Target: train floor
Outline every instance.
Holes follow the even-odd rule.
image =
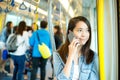
[[[46,76],[45,80],[52,80],[54,79],[51,79],[52,75],[52,69],[50,60],[47,61],[46,70]],[[0,80],[12,80],[12,76],[9,76],[5,74],[1,73],[0,74]],[[24,80],[30,80],[30,76],[31,72],[28,72],[27,75],[24,75]],[[40,69],[39,67],[37,75],[37,79],[35,80],[40,80]]]

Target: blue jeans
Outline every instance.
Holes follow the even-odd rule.
[[[14,55],[11,56],[14,62],[14,69],[13,76],[12,80],[23,80],[23,76],[25,65],[25,59],[26,59],[25,55],[18,56]]]

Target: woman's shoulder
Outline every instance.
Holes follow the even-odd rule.
[[[56,51],[53,52],[53,57],[55,60],[60,57],[59,53]]]
[[[55,60],[55,62],[59,62],[63,64],[64,66],[64,63],[62,59],[57,51],[54,51],[53,54],[53,60]]]
[[[91,62],[95,63],[98,63],[98,53],[94,51],[92,52],[94,52],[93,61]]]
[[[94,59],[97,58],[98,58],[98,53],[96,52],[94,52]]]

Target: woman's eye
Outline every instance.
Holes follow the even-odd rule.
[[[78,32],[81,32],[83,30],[78,30]]]
[[[90,30],[87,30],[88,33]]]

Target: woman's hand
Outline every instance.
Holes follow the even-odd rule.
[[[77,51],[78,51],[78,47],[80,44],[79,43],[79,39],[75,39],[75,37],[70,44],[69,46],[69,50],[68,57],[66,63],[66,64],[63,70],[67,78],[69,78],[72,64],[73,59],[74,61],[74,56],[78,54]]]
[[[79,39],[74,38],[70,44],[69,46],[69,50],[68,57],[71,57],[73,59],[75,55],[76,55],[78,50],[78,46],[81,45],[79,43]]]

